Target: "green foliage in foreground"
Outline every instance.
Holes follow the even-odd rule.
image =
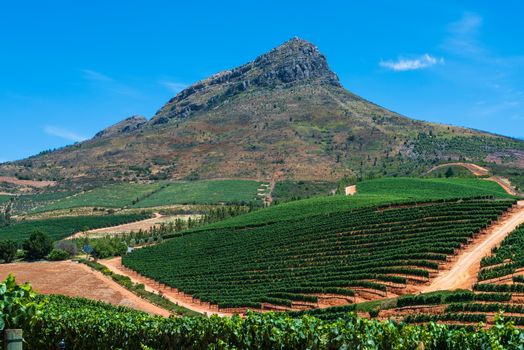
[[[202,181],[178,182],[171,183],[161,190],[138,202],[135,206],[140,208],[181,204],[209,204],[228,203],[233,204],[254,202],[261,199],[257,195],[257,190],[262,187],[260,182],[247,180],[206,180]]]
[[[32,327],[23,331],[29,349],[55,349],[54,345],[64,338],[67,348],[80,350],[87,349],[140,349],[143,345],[153,349],[399,349],[436,349],[440,350],[453,349],[521,349],[524,333],[498,318],[497,325],[487,330],[479,328],[474,331],[463,329],[451,329],[447,326],[432,323],[422,326],[398,324],[391,321],[379,322],[361,318],[349,313],[344,318],[327,322],[311,316],[294,318],[281,314],[262,314],[250,313],[243,319],[239,317],[221,318],[216,316],[195,318],[168,318],[154,317],[141,312],[111,306],[99,302],[55,296],[51,296],[42,314],[38,316]]]
[[[497,349],[520,350],[524,341],[524,333],[497,316],[496,326],[484,330],[480,325],[475,331],[431,323],[427,325],[404,325],[390,321],[380,322],[360,318],[351,313],[335,321],[325,321],[306,315],[296,319],[284,314],[258,314],[249,312],[245,318],[235,316],[231,318],[209,317],[164,318],[125,308],[85,299],[60,296],[37,297],[29,285],[17,286],[14,277],[10,277],[0,285],[0,329],[18,327],[24,330],[25,349],[56,349],[58,343],[64,340],[68,349],[84,350],[91,349],[140,349],[146,347],[153,349],[385,349],[407,350],[416,349],[436,350]]]
[[[146,214],[127,214],[125,215],[84,216],[70,217],[65,217],[50,219],[24,221],[0,228],[0,239],[3,240],[11,239],[17,242],[21,242],[28,238],[34,231],[40,231],[48,235],[54,241],[58,241],[84,229],[85,228],[94,229],[113,226],[145,219],[150,216]]]

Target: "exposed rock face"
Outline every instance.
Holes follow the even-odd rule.
[[[153,125],[164,124],[173,119],[178,120],[186,118],[194,112],[213,107],[227,99],[250,89],[263,88],[289,87],[297,84],[310,83],[326,84],[341,87],[338,78],[329,68],[326,59],[313,44],[298,38],[294,38],[289,41],[248,63],[237,68],[219,73],[205,80],[199,82],[182,91],[172,99],[150,120]]]
[[[118,134],[122,134],[131,132],[139,129],[146,125],[148,121],[145,117],[141,116],[133,116],[126,119],[99,132],[93,138],[98,138],[114,136]]]

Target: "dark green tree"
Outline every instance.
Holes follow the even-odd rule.
[[[453,177],[455,174],[454,170],[451,167],[447,168],[447,169],[445,173],[445,177],[448,178]]]
[[[23,242],[23,248],[26,252],[26,259],[31,260],[36,260],[41,259],[45,257],[50,253],[53,248],[53,243],[49,236],[44,233],[40,231],[34,231],[28,239]]]
[[[11,240],[2,240],[4,241],[0,241],[0,259],[4,261],[4,263],[9,263],[13,261],[15,259],[18,247],[16,242],[15,242]]]

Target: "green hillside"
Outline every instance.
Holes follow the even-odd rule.
[[[262,183],[257,181],[241,180],[210,180],[208,181],[196,181],[171,183],[161,190],[138,202],[134,207],[143,208],[179,204],[206,204],[229,203],[247,203],[255,201],[260,201],[260,197],[257,197],[257,193]]]
[[[355,292],[354,288],[366,288],[385,293],[388,283],[405,284],[410,279],[427,279],[430,272],[438,270],[439,264],[509,208],[515,200],[500,200],[509,197],[496,183],[473,179],[417,179],[400,178],[366,181],[358,185],[358,194],[352,197],[339,196],[321,197],[279,205],[194,230],[163,244],[138,250],[123,258],[124,264],[140,273],[221,307],[260,307],[265,304],[290,306],[296,301],[316,303],[315,293],[333,293],[352,297]],[[388,207],[393,203],[405,203],[400,207]],[[483,196],[496,199],[470,199]],[[417,202],[430,203],[418,207]]]
[[[213,224],[213,227],[250,226],[274,222],[281,220],[294,219],[313,215],[334,213],[360,207],[383,205],[391,203],[400,203],[408,201],[419,201],[466,198],[482,196],[494,196],[498,198],[512,198],[499,185],[493,182],[479,179],[430,179],[408,178],[383,178],[357,183],[357,194],[353,196],[322,196],[281,204],[224,221]]]
[[[138,221],[150,217],[145,214],[128,214],[124,215],[85,216],[64,217],[53,219],[49,219],[25,221],[14,223],[8,226],[0,228],[0,240],[5,240],[9,239],[14,241],[21,242],[26,239],[35,231],[41,231],[49,235],[53,240],[58,241],[84,229],[85,228],[94,229],[119,225],[130,222]]]

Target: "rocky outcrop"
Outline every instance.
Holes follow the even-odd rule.
[[[298,38],[294,38],[258,58],[253,61],[237,68],[219,73],[205,80],[199,82],[182,91],[167,103],[151,120],[152,125],[164,124],[174,119],[176,120],[185,119],[193,113],[207,108],[211,108],[223,101],[247,90],[258,88],[265,88],[288,87],[296,84],[311,83],[326,84],[340,86],[338,78],[329,68],[326,59],[313,44]]]
[[[99,132],[93,138],[98,138],[114,136],[120,134],[132,132],[137,130],[141,128],[146,125],[148,121],[145,117],[141,116],[133,116],[126,119]]]

